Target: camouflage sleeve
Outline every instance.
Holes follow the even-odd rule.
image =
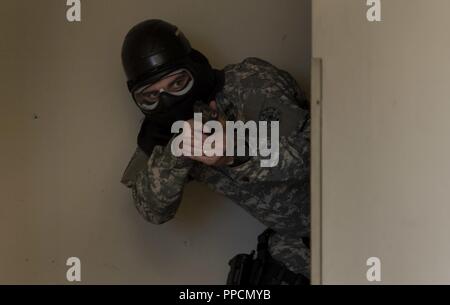
[[[169,143],[166,147],[156,146],[150,158],[139,148],[137,148],[123,175],[121,182],[132,190],[132,194],[135,205],[140,214],[148,221],[154,224],[162,224],[172,219],[176,213],[182,198],[184,186],[189,180],[189,172],[192,165],[192,160],[185,158],[178,158],[172,155]]]
[[[302,177],[309,176],[310,130],[310,113],[306,96],[292,76],[287,72],[277,68],[269,63],[257,58],[248,58],[245,62],[243,70],[257,71],[245,79],[246,87],[242,88],[239,101],[242,115],[246,120],[265,121],[269,122],[274,121],[279,121],[279,164],[270,170],[271,174],[278,174],[283,175],[288,173],[295,177]],[[269,144],[271,132],[269,127],[268,137]],[[264,173],[264,167],[260,169]]]
[[[246,206],[250,212],[268,226],[285,235],[294,236],[307,236],[310,230],[309,209],[310,141],[310,113],[305,96],[291,76],[267,63],[252,57],[241,64],[238,72],[242,74],[236,83],[241,85],[238,97],[232,100],[235,111],[238,119],[245,121],[251,120],[258,121],[279,121],[279,139],[278,162],[274,167],[262,167],[260,161],[270,159],[259,155],[250,158],[247,162],[232,168],[235,179],[254,186],[254,194],[241,198],[241,205]],[[269,130],[267,142],[271,142],[271,130]]]
[[[290,111],[289,116],[280,114],[278,118],[280,125],[279,144],[278,151],[274,153],[279,161],[273,167],[263,167],[261,161],[270,159],[267,157],[263,157],[259,155],[249,158],[251,159],[247,162],[232,169],[240,176],[246,177],[251,181],[284,181],[287,179],[295,179],[307,182],[309,178],[310,166],[310,143],[311,119],[309,111],[303,109],[299,109],[295,112]],[[289,128],[286,126],[282,127],[282,119],[291,119]],[[269,127],[267,142],[271,142],[270,136],[271,132]],[[261,116],[261,120],[266,120],[266,114],[263,112]],[[264,111],[272,113],[273,109]],[[295,119],[290,116],[295,114]]]
[[[287,72],[278,68],[267,62],[258,58],[251,57],[246,59],[241,63],[232,67],[228,77],[229,81],[225,88],[231,98],[226,98],[219,96],[220,100],[219,104],[228,117],[244,121],[266,121],[270,129],[270,121],[279,121],[279,164],[271,172],[278,171],[282,172],[286,170],[296,168],[305,172],[309,164],[309,130],[310,120],[309,103],[303,90],[301,90],[294,78]],[[268,139],[269,144],[271,132],[269,128]],[[262,172],[268,172],[262,168]]]

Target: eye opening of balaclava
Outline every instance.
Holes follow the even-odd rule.
[[[179,69],[165,75],[160,79],[145,84],[132,91],[132,95],[134,100],[141,111],[147,114],[150,114],[161,109],[169,109],[176,106],[176,98],[169,99],[160,97],[165,93],[172,97],[179,97],[187,95],[195,84],[194,78],[189,70],[185,69]],[[152,89],[157,84],[163,81],[165,82],[156,88]],[[161,104],[168,101],[171,104],[165,105]]]

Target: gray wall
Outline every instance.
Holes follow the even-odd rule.
[[[0,136],[1,140],[0,227],[0,283],[66,283],[66,258],[76,256],[82,260],[82,283],[101,283],[220,284],[225,282],[228,258],[241,251],[248,251],[256,245],[256,235],[264,229],[260,224],[231,202],[208,191],[203,185],[190,184],[176,219],[162,226],[154,226],[141,219],[133,205],[129,191],[118,182],[135,146],[135,140],[141,116],[128,95],[120,62],[120,49],[123,36],[132,25],[147,18],[162,18],[179,25],[194,46],[207,54],[215,67],[238,62],[249,56],[261,57],[291,72],[305,89],[309,88],[310,34],[310,1],[286,0],[206,1],[194,0],[160,1],[118,1],[106,0],[82,1],[82,22],[71,24],[65,18],[67,8],[63,0],[27,1],[6,0],[1,2],[0,17]]]
[[[450,284],[450,278],[450,221],[449,189],[450,175],[449,112],[450,40],[448,36],[450,0],[408,0],[382,1],[382,23],[367,22],[365,1],[353,0],[313,0],[313,56],[323,60],[322,91],[322,214],[321,223],[314,223],[314,228],[322,228],[322,268],[321,281],[326,284],[368,284],[366,259],[377,256],[381,261],[381,279],[383,284]],[[321,202],[313,201],[314,208]]]

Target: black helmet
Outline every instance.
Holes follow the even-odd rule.
[[[128,81],[128,89],[131,91],[140,83],[147,81],[151,78],[155,78],[174,68],[180,63],[187,59],[192,50],[189,42],[177,27],[162,20],[153,19],[142,22],[133,27],[126,36],[122,49],[122,62]]]
[[[122,49],[122,61],[125,72],[127,76],[127,82],[128,88],[131,93],[136,89],[149,83],[155,82],[171,72],[180,69],[186,69],[190,72],[194,79],[194,88],[183,100],[192,103],[194,99],[208,103],[213,96],[223,85],[224,78],[223,71],[219,71],[212,68],[207,58],[201,53],[191,47],[189,42],[183,34],[176,26],[161,20],[154,19],[141,22],[132,28],[128,33],[125,38]],[[163,107],[156,112],[164,111]]]

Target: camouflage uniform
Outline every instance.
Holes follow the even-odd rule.
[[[292,271],[309,277],[310,253],[302,241],[302,237],[310,237],[310,212],[309,208],[310,196],[310,117],[305,97],[295,81],[289,74],[260,59],[247,57],[242,63],[225,66],[225,87],[216,97],[219,114],[229,120],[280,121],[280,147],[279,162],[276,167],[260,167],[260,157],[252,157],[247,161],[237,166],[210,167],[187,158],[176,158],[170,152],[170,142],[166,147],[156,146],[150,158],[138,147],[125,172],[121,182],[132,189],[135,205],[142,216],[152,223],[161,224],[173,218],[180,204],[185,184],[191,180],[203,182],[215,191],[231,199],[264,224],[276,231],[269,241],[270,252],[274,258],[282,262]]]

